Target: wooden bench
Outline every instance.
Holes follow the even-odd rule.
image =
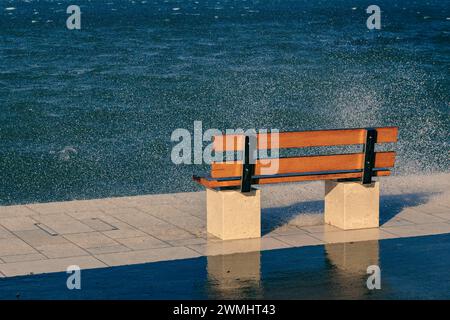
[[[375,152],[375,143],[397,143],[398,127],[383,127],[381,128],[367,128],[288,132],[279,132],[278,137],[278,149],[356,145],[363,145],[362,152],[346,154],[333,154],[306,156],[282,157],[277,158],[278,164],[274,170],[270,170],[262,159],[251,160],[255,150],[251,147],[261,150],[270,148],[272,134],[257,134],[253,137],[241,135],[227,135],[215,136],[213,146],[214,152],[243,152],[243,161],[231,161],[215,162],[211,164],[211,172],[209,176],[193,176],[193,180],[207,188],[207,231],[222,239],[235,239],[260,237],[260,190],[252,187],[252,185],[272,184],[304,181],[325,180],[325,222],[345,230],[352,229],[379,227],[379,182],[373,182],[371,177],[389,176],[391,172],[390,168],[394,167],[396,153],[392,151]],[[253,145],[250,139],[255,139]]]

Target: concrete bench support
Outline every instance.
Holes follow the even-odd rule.
[[[207,189],[207,232],[223,240],[258,238],[261,236],[261,218],[260,189],[253,189],[247,193],[242,193],[238,190],[217,190]]]
[[[332,225],[345,230],[369,228],[374,228],[379,227],[379,181],[366,186],[358,182],[347,182],[325,181],[325,213],[324,217],[325,223]]]

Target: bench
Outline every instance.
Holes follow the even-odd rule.
[[[270,133],[261,133],[253,135],[220,135],[214,137],[213,148],[214,152],[235,152],[242,153],[242,160],[212,162],[210,175],[206,176],[193,175],[193,180],[207,188],[207,232],[225,240],[261,237],[261,207],[260,202],[261,190],[252,186],[256,185],[325,180],[325,203],[324,222],[345,230],[353,229],[374,228],[379,226],[379,182],[374,182],[373,177],[389,176],[394,165],[396,155],[394,151],[375,152],[376,143],[397,143],[398,127],[382,127],[380,128],[367,128],[287,132],[276,133],[278,150],[296,148],[362,145],[362,152],[354,153],[315,155],[311,156],[278,157],[276,168],[271,170],[262,158],[256,157],[254,152],[269,149],[275,136]]]

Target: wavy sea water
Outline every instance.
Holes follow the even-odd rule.
[[[193,121],[202,121],[204,128],[277,128],[281,130],[298,130],[395,125],[400,127],[400,142],[394,147],[398,154],[395,175],[430,174],[449,171],[450,87],[450,1],[432,0],[426,2],[405,0],[375,1],[382,11],[381,30],[368,30],[366,8],[373,2],[350,0],[322,1],[295,0],[241,1],[136,0],[76,1],[82,10],[81,30],[67,30],[66,25],[68,1],[0,0],[0,204],[7,204],[200,190],[191,180],[192,173],[207,172],[207,165],[174,165],[171,161],[171,133],[178,128],[193,130]]]

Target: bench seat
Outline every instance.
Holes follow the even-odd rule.
[[[323,180],[352,180],[350,179],[360,180],[362,176],[362,169],[357,170],[346,170],[326,172],[318,172],[296,173],[287,174],[267,175],[257,175],[253,176],[251,181],[252,185],[274,184],[282,183]],[[239,187],[241,184],[241,176],[218,178],[214,178],[208,175],[202,176],[194,175],[193,180],[207,188],[216,189],[231,187]],[[386,168],[377,168],[373,170],[373,176],[388,176],[391,174],[391,170]]]

